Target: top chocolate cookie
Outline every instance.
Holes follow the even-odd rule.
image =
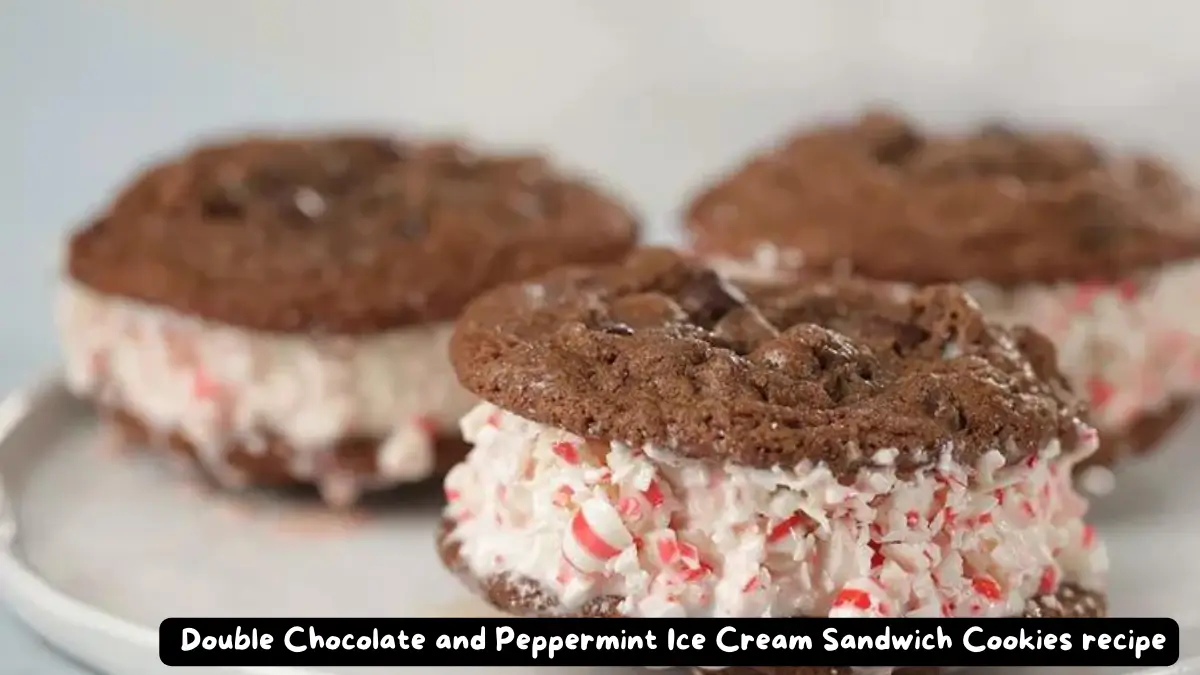
[[[450,350],[459,380],[472,392],[519,415],[589,438],[665,446],[683,455],[764,467],[822,460],[839,476],[853,476],[860,468],[893,462],[902,473],[935,464],[943,451],[969,467],[993,448],[1017,462],[1057,436],[1074,445],[1080,409],[1056,367],[1054,348],[1037,333],[1021,329],[1010,331],[985,322],[974,302],[955,286],[928,287],[905,301],[888,287],[852,281],[735,287],[695,261],[668,250],[641,249],[617,266],[564,268],[526,283],[503,286],[474,301],[459,320]]]
[[[631,213],[587,182],[558,173],[542,156],[484,156],[456,143],[413,143],[381,136],[299,136],[239,139],[208,145],[143,172],[90,226],[75,233],[70,242],[68,270],[74,279],[96,290],[251,329],[359,333],[454,317],[473,296],[496,284],[536,274],[564,263],[594,263],[618,259],[633,245],[638,231]]]
[[[1153,157],[1109,157],[1086,138],[1071,134],[1025,133],[993,124],[963,137],[928,135],[894,114],[874,111],[849,124],[825,126],[800,133],[768,152],[755,157],[731,175],[701,192],[685,215],[697,250],[707,255],[749,259],[763,242],[794,253],[796,263],[820,272],[849,268],[868,277],[924,283],[954,282],[980,279],[1003,285],[1064,280],[1115,280],[1146,267],[1200,255],[1200,220],[1192,206],[1192,192],[1172,169]]]

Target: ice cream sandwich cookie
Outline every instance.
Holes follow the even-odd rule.
[[[142,172],[91,224],[72,234],[59,310],[67,379],[73,391],[96,402],[130,438],[181,451],[224,484],[313,483],[332,502],[347,503],[362,491],[424,479],[459,460],[466,449],[455,423],[477,401],[456,383],[446,352],[454,317],[470,299],[485,289],[572,262],[603,262],[621,258],[633,244],[637,229],[630,212],[597,188],[557,170],[542,156],[484,155],[461,144],[412,142],[384,136],[310,136],[238,138],[206,145]]]
[[[1074,134],[1022,131],[993,124],[966,135],[929,135],[895,114],[874,112],[851,123],[804,130],[702,190],[687,210],[686,222],[695,248],[733,273],[758,277],[797,273],[857,275],[904,284],[957,283],[965,286],[989,315],[1003,322],[1035,326],[1058,346],[1060,365],[1077,390],[1091,399],[1091,418],[1104,440],[1081,477],[1088,491],[1101,494],[1112,487],[1112,475],[1106,468],[1122,456],[1148,451],[1182,416],[1200,391],[1200,314],[1188,309],[1200,287],[1200,218],[1191,189],[1169,165],[1154,157],[1104,152],[1090,139]]]
[[[1096,449],[1097,437],[1055,366],[1054,347],[1037,332],[989,324],[969,297],[955,286],[929,286],[904,299],[885,286],[851,282],[782,285],[768,289],[730,283],[699,263],[668,251],[643,248],[618,265],[570,268],[486,294],[470,306],[457,324],[450,351],[460,382],[484,400],[461,423],[474,450],[448,474],[440,550],[443,562],[483,597],[507,613],[540,616],[709,617],[1001,617],[1060,612],[1074,616],[1102,616],[1107,554],[1083,516],[1088,506],[1070,481],[1071,467]]]

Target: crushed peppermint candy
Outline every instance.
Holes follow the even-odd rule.
[[[249,478],[229,460],[230,447],[262,449],[274,438],[283,439],[290,451],[286,468],[296,480],[314,482],[332,503],[352,502],[362,491],[426,478],[434,471],[436,435],[452,428],[477,400],[460,387],[444,354],[453,327],[448,324],[420,326],[359,337],[267,334],[198,319],[114,297],[68,282],[60,291],[58,312],[63,342],[67,385],[75,393],[131,414],[158,435],[181,434],[196,450],[197,459],[219,480],[230,486],[242,485]],[[373,474],[340,470],[333,458],[339,444],[347,438],[378,438]]]
[[[1200,360],[1200,314],[1190,310],[1200,286],[1200,263],[1186,262],[1165,267],[1139,279],[1102,283],[1093,281],[1042,286],[1025,286],[1007,291],[980,281],[965,286],[996,321],[1034,325],[1057,345],[1059,365],[1078,390],[1088,396],[1093,409],[1093,419],[1102,430],[1121,430],[1142,414],[1161,410],[1177,397],[1191,397],[1200,392],[1200,372],[1188,367]]]
[[[597,596],[623,597],[619,610],[629,616],[1019,616],[1029,598],[1054,592],[1063,582],[1099,589],[1107,569],[1107,553],[1083,518],[1088,505],[1071,485],[1071,467],[1096,449],[1096,432],[1081,426],[1085,447],[1067,454],[1053,441],[1035,459],[1007,465],[999,449],[989,453],[970,471],[947,460],[901,480],[887,461],[861,473],[851,486],[840,484],[826,467],[806,462],[792,469],[766,470],[688,460],[653,446],[639,448],[588,441],[483,403],[462,420],[463,434],[476,448],[446,479],[448,517],[464,563],[479,578],[503,574],[530,578],[558,597],[566,612]]]

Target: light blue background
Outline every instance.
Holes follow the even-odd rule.
[[[277,111],[304,109],[303,97],[248,78],[235,64],[220,62],[162,38],[127,15],[103,8],[101,2],[46,0],[7,0],[0,5],[0,280],[4,285],[4,319],[0,333],[0,387],[8,390],[55,363],[55,344],[50,314],[60,235],[103,199],[114,183],[148,156],[181,143],[192,131],[225,125],[234,120],[251,122]],[[0,675],[52,675],[80,672],[43,645],[0,608]]]
[[[0,331],[0,383],[7,388],[41,368],[53,365],[55,351],[49,313],[61,234],[88,214],[126,174],[155,154],[180,146],[192,132],[228,126],[232,120],[249,124],[310,106],[303,97],[249,77],[234,63],[224,63],[158,35],[122,13],[102,8],[99,3],[52,0],[26,0],[0,4],[0,163],[0,262],[7,300],[6,330]]]

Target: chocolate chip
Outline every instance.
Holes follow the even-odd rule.
[[[854,393],[854,387],[847,377],[840,374],[834,374],[834,376],[826,378],[823,383],[823,387],[832,402],[836,404],[842,403]]]
[[[745,303],[745,298],[716,273],[708,270],[698,274],[677,295],[680,307],[700,326],[709,328],[729,312]]]
[[[853,346],[838,334],[830,332],[821,343],[813,346],[813,352],[822,368],[827,370],[840,365],[855,357],[855,350]]]
[[[734,309],[719,320],[712,330],[713,336],[724,342],[738,354],[749,354],[760,344],[776,337],[779,333],[763,316],[757,309],[749,306],[743,306]]]
[[[895,166],[901,165],[923,145],[923,140],[914,127],[900,116],[881,111],[873,111],[864,115],[860,120],[858,125],[860,133],[868,144],[873,157],[881,164]]]
[[[914,135],[898,136],[884,140],[875,146],[873,155],[880,164],[896,166],[902,165],[921,147],[921,141],[919,137]]]
[[[201,202],[202,216],[220,221],[239,218],[244,214],[244,206],[232,197],[227,190],[218,190],[212,194],[203,198]]]
[[[893,351],[900,356],[905,356],[913,352],[917,348],[928,341],[931,336],[929,332],[917,326],[910,324],[894,324],[895,329],[893,345]]]
[[[943,389],[931,388],[926,391],[922,402],[925,410],[930,416],[949,430],[955,432],[960,431],[966,428],[966,420],[962,410],[954,403],[951,393]]]

